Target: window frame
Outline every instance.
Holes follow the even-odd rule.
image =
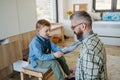
[[[117,0],[112,0],[111,3],[111,9],[109,10],[96,10],[96,0],[93,0],[93,10],[96,12],[120,12],[120,9],[117,9]]]
[[[58,10],[58,0],[56,0],[56,22],[59,22],[59,18],[58,15],[59,17]]]

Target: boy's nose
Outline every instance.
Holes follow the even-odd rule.
[[[49,34],[51,32],[49,31],[46,33]]]

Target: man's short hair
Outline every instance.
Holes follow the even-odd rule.
[[[85,11],[83,10],[79,10],[81,11],[76,11],[75,13],[70,16],[70,20],[74,20],[78,23],[84,23],[90,26],[92,26],[92,20],[90,15]]]

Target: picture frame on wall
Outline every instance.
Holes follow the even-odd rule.
[[[73,4],[73,12],[81,10],[87,10],[87,4]]]

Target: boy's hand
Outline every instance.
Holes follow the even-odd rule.
[[[55,55],[54,56],[57,58],[59,58],[65,54],[61,52],[57,52],[53,54]]]
[[[65,47],[61,50],[64,50],[68,47]]]

